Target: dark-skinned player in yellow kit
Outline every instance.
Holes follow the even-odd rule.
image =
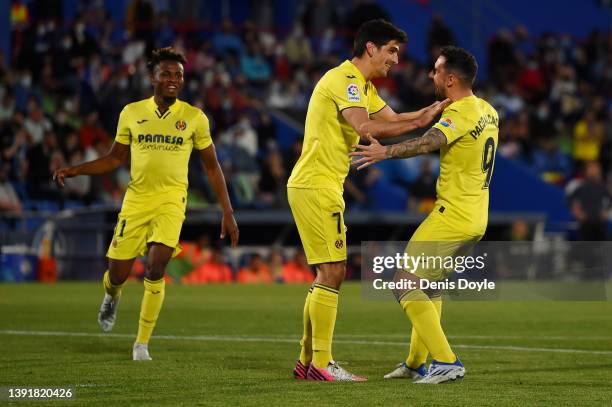
[[[294,378],[324,381],[362,381],[366,378],[351,373],[339,366],[332,358],[332,340],[336,317],[339,289],[346,272],[346,233],[343,217],[344,208],[343,185],[350,167],[349,153],[353,145],[370,134],[380,137],[392,137],[426,125],[447,105],[448,101],[438,102],[416,112],[395,113],[381,98],[371,80],[386,76],[391,68],[398,63],[400,47],[406,40],[406,34],[389,22],[382,20],[372,20],[361,25],[355,39],[353,58],[326,72],[317,84],[310,99],[306,120],[303,149],[288,181],[288,200],[309,264],[316,266],[317,276],[306,297],[303,314],[303,332],[300,355],[294,370]]]
[[[489,191],[498,141],[499,121],[497,112],[489,103],[473,94],[472,88],[477,74],[477,63],[473,55],[461,48],[449,46],[443,47],[430,75],[438,99],[448,98],[453,101],[443,112],[440,120],[420,137],[384,147],[374,137],[368,137],[371,145],[359,145],[350,156],[356,157],[354,164],[360,169],[385,159],[407,158],[440,150],[440,174],[437,181],[437,199],[433,210],[413,234],[406,249],[407,255],[416,256],[422,255],[445,258],[465,253],[484,236],[488,221]],[[464,366],[452,350],[442,329],[440,321],[442,305],[441,290],[411,289],[394,293],[413,326],[408,358],[384,377],[388,379],[397,378],[409,378],[420,384],[436,384],[462,379],[465,374]],[[439,267],[421,267],[411,271],[399,270],[396,274],[396,279],[409,279],[415,282],[415,287],[425,287],[419,280],[438,281],[445,280],[453,270]],[[429,369],[424,367],[429,353],[433,359]]]
[[[197,150],[203,162],[207,175],[222,208],[221,237],[230,236],[232,248],[238,244],[239,233],[224,179],[211,138],[208,119],[200,109],[178,99],[183,83],[185,57],[171,48],[162,48],[154,51],[148,65],[155,96],[125,106],[120,115],[115,140],[109,152],[97,160],[57,170],[53,175],[54,180],[62,187],[66,178],[82,175],[96,175],[111,172],[120,166],[131,156],[130,179],[107,256],[110,268],[104,273],[103,282],[105,294],[98,316],[100,327],[105,332],[111,331],[115,322],[122,286],[130,274],[135,258],[147,255],[143,297],[141,305],[138,334],[133,347],[133,360],[151,360],[148,349],[148,344],[163,303],[165,292],[164,273],[169,260],[180,252],[179,237],[185,215],[188,180],[188,162],[193,149]]]

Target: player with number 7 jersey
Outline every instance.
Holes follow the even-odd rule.
[[[366,378],[348,372],[335,363],[332,356],[332,342],[338,303],[339,290],[345,276],[347,252],[346,233],[343,217],[345,206],[343,198],[343,185],[350,168],[349,153],[357,142],[371,135],[380,138],[397,136],[411,130],[428,125],[451,101],[437,102],[416,112],[397,113],[382,100],[371,80],[386,76],[390,68],[398,63],[400,48],[406,40],[406,34],[389,22],[382,20],[371,20],[362,24],[356,35],[353,58],[326,72],[316,85],[311,96],[306,117],[303,149],[287,183],[288,200],[309,264],[316,268],[317,276],[306,297],[303,315],[303,332],[300,355],[294,371],[295,378],[324,381],[362,381]]]

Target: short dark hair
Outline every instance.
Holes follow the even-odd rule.
[[[405,32],[384,19],[375,19],[363,23],[359,28],[355,37],[354,43],[353,56],[356,57],[361,57],[365,53],[367,42],[373,42],[378,48],[386,44],[391,40],[395,40],[402,44],[407,42],[407,36]]]
[[[440,51],[440,56],[445,56],[445,62],[444,66],[446,70],[453,73],[458,76],[463,83],[472,87],[475,81],[478,69],[478,65],[474,55],[462,48],[454,46],[443,46]]]
[[[174,61],[184,64],[187,62],[183,54],[174,50],[174,48],[170,47],[154,49],[147,64],[149,72],[153,73],[156,67],[160,62],[165,60]]]

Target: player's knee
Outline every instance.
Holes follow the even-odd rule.
[[[339,289],[341,285],[345,278],[346,272],[346,262],[338,262],[336,263],[331,263],[321,264],[317,266],[317,282],[324,285],[337,289]]]
[[[120,285],[121,285],[126,281],[129,274],[129,272],[127,273],[120,273],[122,274],[115,273],[115,274],[111,272],[109,275],[110,283],[115,286]]]
[[[407,296],[412,291],[420,288],[419,279],[417,276],[402,269],[398,269],[395,274],[393,280],[398,288],[393,289],[393,294],[398,302],[401,302],[403,298]]]
[[[154,281],[162,279],[164,277],[166,264],[161,262],[152,262],[147,265],[145,273],[147,279]]]

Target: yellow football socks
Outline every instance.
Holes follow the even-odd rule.
[[[447,363],[454,363],[457,356],[453,353],[442,329],[438,312],[436,307],[433,303],[422,290],[413,290],[403,297],[400,304],[411,321],[414,329],[418,335],[418,340],[422,342],[435,360]],[[412,367],[417,366],[408,365]]]
[[[406,365],[411,368],[416,369],[420,366],[426,362],[428,354],[429,353],[425,344],[421,339],[418,334],[414,326],[412,329],[410,346],[408,359],[407,357],[406,361]],[[441,296],[436,297],[431,299],[439,318],[441,318],[442,302]]]
[[[139,323],[139,327],[136,342],[146,344],[148,343],[153,331],[160,311],[162,306],[165,294],[165,281],[163,278],[156,281],[152,281],[145,278],[144,281],[144,293],[141,308]]]
[[[104,291],[114,299],[120,296],[123,284],[115,285],[112,284],[110,280],[110,274],[108,270],[104,273],[103,280]]]
[[[312,327],[311,323],[309,310],[310,304],[310,299],[313,288],[312,286],[309,290],[305,301],[303,313],[303,334],[302,338],[300,342],[301,347],[301,351],[299,359],[301,363],[305,366],[311,365],[312,357],[313,353],[312,346]]]
[[[312,326],[312,344],[313,352],[312,363],[317,368],[326,368],[332,359],[331,349],[333,333],[334,329],[337,312],[338,296],[338,290],[319,284],[315,284],[310,295],[309,313]]]

